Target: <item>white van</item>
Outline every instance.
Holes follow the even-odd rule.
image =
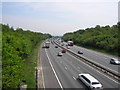
[[[85,73],[80,74],[78,75],[78,79],[79,79],[87,86],[88,86],[89,89],[94,90],[99,90],[103,89],[103,87],[101,83],[99,81],[89,74]]]

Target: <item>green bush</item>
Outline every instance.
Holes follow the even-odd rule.
[[[24,66],[26,65],[24,65],[28,57],[32,52],[32,51],[36,46],[38,43],[47,38],[51,37],[51,35],[47,34],[38,33],[29,31],[25,31],[20,28],[19,28],[15,30],[14,31],[13,27],[11,28],[7,25],[2,25],[2,82],[3,88],[18,88],[18,86],[22,81],[24,79],[23,77],[25,76],[24,71],[23,73],[25,67]]]
[[[96,27],[92,28],[88,28],[84,30],[83,29],[81,30],[76,31],[72,33],[67,33],[63,35],[62,39],[66,41],[70,40],[71,39],[73,40],[75,44],[83,46],[87,46],[92,48],[101,49],[108,52],[113,53],[114,53],[118,54],[118,50],[120,46],[120,44],[118,44],[119,34],[118,35],[120,28],[120,23],[119,21],[117,25],[114,25],[110,27],[109,25],[101,27],[102,26],[97,25]]]

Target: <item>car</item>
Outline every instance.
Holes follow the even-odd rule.
[[[102,90],[103,89],[103,85],[95,78],[91,75],[87,73],[82,73],[78,75],[78,79],[79,79],[91,90]]]
[[[78,51],[78,54],[83,54],[83,51]]]
[[[61,46],[64,46],[64,43],[61,43]]]
[[[42,47],[42,48],[46,48],[45,43]]]
[[[70,49],[70,46],[67,46],[67,49]]]
[[[111,58],[110,62],[111,64],[115,64],[120,65],[120,61],[119,60],[115,58]]]
[[[62,53],[66,53],[66,49],[64,49],[63,48]]]
[[[58,48],[58,46],[55,46],[55,48]]]
[[[58,55],[59,56],[63,56],[62,52],[58,52],[57,56]]]

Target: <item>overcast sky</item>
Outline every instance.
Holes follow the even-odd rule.
[[[94,27],[97,25],[103,26],[108,25],[113,26],[111,25],[117,24],[118,20],[118,1],[120,0],[48,0],[24,0],[2,0],[2,4],[0,4],[0,9],[2,6],[2,23],[4,24],[8,24],[13,27],[16,28],[20,27],[26,30],[36,31],[34,32],[50,33],[52,35],[62,35],[66,33],[67,32],[71,32],[75,31],[79,29],[83,29],[87,28]]]

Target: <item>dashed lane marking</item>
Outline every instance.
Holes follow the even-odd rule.
[[[77,79],[73,76],[72,78],[75,80]]]
[[[67,67],[64,68],[67,70]]]

